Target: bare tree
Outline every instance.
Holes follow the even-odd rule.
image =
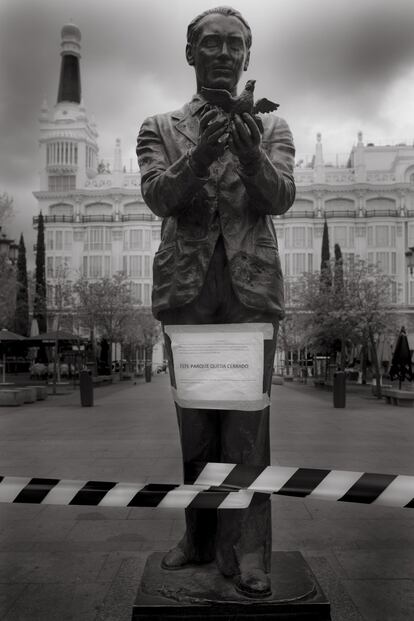
[[[111,277],[107,277],[94,281],[90,281],[82,275],[75,283],[74,288],[77,297],[73,308],[84,326],[89,328],[92,334],[98,333],[102,337],[107,339],[110,344],[124,342],[124,327],[134,307],[130,290],[130,284],[123,273],[118,273]],[[112,370],[112,350],[111,346],[109,351],[110,357],[109,363]]]
[[[15,302],[16,298],[16,272],[15,268],[6,257],[0,255],[0,329],[4,327],[14,331]]]
[[[369,346],[377,384],[377,394],[381,396],[380,382],[381,378],[378,354],[378,343],[380,336],[395,331],[395,319],[390,295],[392,279],[386,275],[376,266],[369,264],[361,259],[351,262],[341,263],[341,286],[320,286],[320,275],[316,273],[306,273],[296,287],[296,305],[304,312],[308,312],[308,329],[307,336],[310,348],[316,353],[331,354],[337,350],[342,350],[341,365],[345,363],[345,347],[350,345]]]
[[[6,192],[2,192],[4,193],[0,193],[0,227],[8,220],[12,217],[13,213],[13,198],[9,196]]]

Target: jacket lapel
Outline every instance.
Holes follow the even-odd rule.
[[[199,122],[198,118],[194,115],[192,115],[188,105],[183,109],[183,114],[177,113],[173,117],[178,120],[175,125],[175,129],[181,134],[189,140],[195,145],[197,144],[198,135],[199,127]]]

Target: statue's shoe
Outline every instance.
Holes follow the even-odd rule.
[[[265,571],[259,568],[252,569],[243,572],[235,578],[235,590],[242,595],[251,598],[264,598],[270,596],[272,592],[271,589],[270,577]]]
[[[183,568],[191,563],[191,559],[181,547],[177,546],[170,550],[163,558],[161,562],[161,568],[168,570],[178,570]]]

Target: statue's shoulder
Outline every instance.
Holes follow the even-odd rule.
[[[264,114],[260,115],[263,125],[265,132],[270,134],[275,131],[281,130],[285,130],[288,126],[288,125],[285,119],[272,113],[267,113],[269,114]]]
[[[263,125],[264,130],[262,138],[263,142],[272,142],[279,139],[283,135],[287,132],[290,134],[290,129],[285,119],[274,114],[271,113],[267,114],[260,115]]]
[[[182,107],[171,111],[160,113],[155,114],[145,119],[143,125],[149,124],[152,125],[156,124],[161,128],[169,125],[173,122],[182,118],[186,115],[189,109],[189,104],[185,103]]]

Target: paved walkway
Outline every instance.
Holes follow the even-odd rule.
[[[129,621],[137,586],[148,554],[155,550],[166,550],[177,541],[184,529],[182,511],[174,510],[16,505],[0,505],[0,618],[6,621]],[[181,466],[177,431],[167,377],[162,374],[146,385],[143,380],[96,389],[94,408],[80,408],[78,394],[51,397],[46,401],[15,408],[0,408],[0,475],[147,482],[180,482]],[[414,511],[281,497],[273,497],[273,548],[281,550],[300,550],[309,562],[331,602],[333,621],[407,621],[414,618]],[[332,395],[307,386],[295,385],[274,386],[271,428],[273,464],[408,474],[414,474],[414,413],[412,409],[389,406],[374,399],[366,392],[349,396],[346,410],[332,408]]]

